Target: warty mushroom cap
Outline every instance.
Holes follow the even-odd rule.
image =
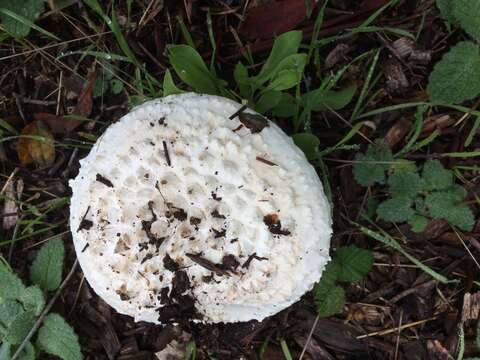
[[[69,182],[73,192],[70,210],[70,224],[77,255],[87,281],[96,293],[120,313],[132,316],[137,321],[163,323],[185,318],[208,323],[261,320],[280,311],[295,302],[318,281],[328,260],[331,226],[330,207],[317,174],[302,152],[278,126],[248,109],[239,112],[240,104],[222,97],[186,93],[149,101],[134,109],[106,130],[83,160],[78,176]]]

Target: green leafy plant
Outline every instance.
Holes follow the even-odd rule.
[[[370,271],[373,264],[373,254],[368,250],[362,249],[352,245],[347,247],[341,247],[335,252],[332,259],[327,265],[322,275],[321,279],[315,286],[313,290],[318,314],[323,317],[330,316],[342,312],[345,304],[345,289],[338,283],[356,283],[362,280]]]
[[[310,160],[318,159],[318,146],[320,142],[317,137],[309,132],[299,132],[301,125],[307,123],[312,111],[338,110],[347,105],[352,99],[356,91],[356,87],[352,86],[338,91],[333,89],[344,70],[323,80],[318,88],[302,94],[299,89],[305,67],[309,58],[308,54],[300,51],[302,36],[302,31],[291,31],[278,36],[275,40],[271,51],[266,61],[257,73],[251,73],[246,65],[241,62],[237,63],[233,76],[237,86],[236,92],[228,89],[228,83],[218,77],[213,66],[209,68],[197,51],[191,45],[168,45],[169,61],[177,76],[194,90],[198,92],[224,96],[234,99],[244,99],[248,105],[260,113],[271,112],[274,116],[293,119],[294,130],[298,133],[293,136],[294,141],[306,154]],[[174,82],[171,72],[167,71],[164,78],[163,85],[164,96],[184,92]]]
[[[44,245],[39,252],[30,269],[30,278],[33,284],[27,288],[18,277],[11,270],[6,262],[0,258],[0,302],[0,360],[10,359],[35,325],[39,317],[42,317],[45,307],[45,298],[49,291],[56,290],[60,285],[63,270],[64,252],[64,246],[61,239],[53,239]],[[51,313],[44,317],[35,343],[28,342],[17,359],[26,360],[35,359],[42,352],[54,355],[66,360],[75,360],[82,359],[78,338],[71,327],[59,314]]]
[[[449,103],[460,103],[474,98],[480,94],[480,54],[478,45],[474,42],[466,42],[464,41],[457,44],[451,48],[435,66],[429,78],[427,90],[432,100],[435,101]],[[443,18],[453,25],[459,25],[477,42],[480,38],[480,2],[476,0],[437,0],[437,5],[441,12]]]
[[[115,95],[119,94],[124,90],[124,85],[115,75],[115,69],[110,63],[104,60],[102,68],[100,72],[100,76],[96,79],[93,90],[93,97],[95,98],[100,97],[104,95],[109,92]]]
[[[43,11],[44,7],[44,0],[26,0],[20,1],[0,0],[0,18],[3,28],[10,34],[15,37],[20,38],[27,36],[32,28],[32,25]]]
[[[358,183],[364,186],[369,186],[375,183],[386,184],[387,199],[380,203],[376,210],[378,217],[388,222],[408,222],[414,232],[424,231],[429,219],[444,219],[462,230],[471,231],[475,222],[474,216],[468,205],[464,203],[467,193],[463,187],[455,183],[454,172],[444,168],[440,161],[427,159],[420,174],[415,165],[404,161],[393,162],[393,156],[387,145],[380,143],[371,144],[366,153],[357,155],[353,170],[354,176]]]

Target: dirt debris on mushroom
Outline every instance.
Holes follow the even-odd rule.
[[[210,323],[261,320],[280,311],[295,302],[318,281],[328,260],[331,226],[330,207],[317,174],[304,155],[278,126],[247,108],[230,118],[242,105],[222,97],[185,93],[147,102],[133,110],[107,129],[81,164],[78,176],[70,182],[72,193],[70,224],[78,258],[86,278],[95,292],[120,313],[132,316],[137,321],[165,323],[186,319]]]

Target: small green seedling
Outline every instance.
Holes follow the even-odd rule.
[[[414,232],[422,232],[428,224],[428,219],[445,219],[451,224],[465,231],[471,231],[475,223],[474,215],[465,202],[467,192],[463,187],[455,183],[454,173],[450,170],[444,168],[439,160],[427,160],[423,166],[421,174],[413,163],[402,161],[393,162],[393,156],[387,145],[378,142],[369,146],[366,153],[357,155],[353,168],[354,176],[358,183],[364,186],[369,186],[376,183],[385,184],[388,198],[379,204],[375,211],[378,217],[389,222],[408,222]]]
[[[320,316],[325,317],[333,315],[342,312],[345,304],[345,289],[338,283],[358,283],[368,274],[372,267],[373,263],[373,255],[371,251],[352,246],[342,247],[335,252],[332,259],[327,265],[322,275],[321,279],[315,286],[313,291],[317,307],[317,311]]]
[[[61,285],[64,257],[64,246],[61,239],[54,239],[45,244],[39,252],[30,269],[30,278],[33,284],[27,288],[14,272],[13,273],[4,259],[0,257],[0,318],[0,360],[10,360],[35,324],[45,307],[45,298],[49,291],[55,290]],[[69,324],[59,314],[51,313],[44,317],[43,322],[38,331],[35,343],[28,342],[18,358],[20,360],[33,360],[39,357],[42,352],[57,356],[64,360],[78,360],[82,359],[78,338]]]
[[[96,98],[100,97],[110,92],[115,95],[119,94],[123,91],[124,87],[123,83],[115,76],[115,70],[111,63],[105,61],[103,64],[102,69],[100,73],[95,82],[93,90],[93,97]]]

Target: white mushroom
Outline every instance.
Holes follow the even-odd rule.
[[[295,302],[319,280],[323,269],[328,260],[331,225],[330,208],[318,176],[301,151],[278,126],[233,101],[219,97],[188,93],[150,101],[136,108],[106,130],[81,164],[79,174],[70,184],[72,192],[70,223],[78,259],[89,284],[102,298],[120,313],[132,316],[138,321],[161,323],[186,318],[209,323],[261,320],[280,311]]]

